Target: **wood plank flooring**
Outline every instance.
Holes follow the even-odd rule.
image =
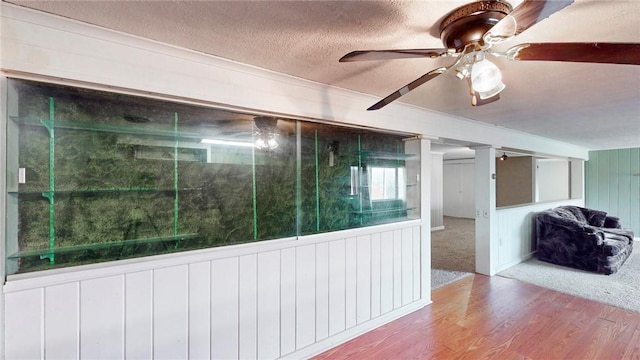
[[[316,360],[331,359],[569,359],[640,359],[640,314],[518,281],[497,276],[491,277],[476,274],[436,290],[432,294],[432,304],[365,334],[315,357]]]

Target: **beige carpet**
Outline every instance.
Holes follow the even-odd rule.
[[[640,241],[635,241],[633,252],[617,273],[610,275],[604,275],[556,265],[541,261],[535,257],[501,272],[497,275],[519,280],[561,292],[630,310],[640,313]]]
[[[432,252],[432,289],[440,287],[470,275],[475,272],[475,219],[470,219],[449,217],[445,216],[444,221],[445,229],[431,232]]]

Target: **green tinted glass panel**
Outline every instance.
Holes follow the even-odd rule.
[[[304,123],[301,130],[302,156],[301,164],[303,181],[302,188],[302,234],[311,234],[405,220],[413,217],[408,214],[406,173],[407,159],[412,158],[419,163],[418,154],[406,154],[403,136],[380,133],[367,130],[352,129],[322,124]],[[386,198],[376,199],[373,193],[376,189],[371,187],[370,183],[384,179],[377,179],[378,172],[372,172],[371,168],[388,168],[394,175],[393,181],[386,181]]]
[[[16,273],[251,242],[325,232],[409,219],[412,206],[407,200],[411,174],[408,164],[412,158],[419,165],[415,152],[407,153],[403,136],[190,105],[119,94],[10,79],[7,130],[7,274]],[[370,183],[378,184],[374,194]]]

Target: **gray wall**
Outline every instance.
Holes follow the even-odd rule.
[[[496,159],[496,206],[499,207],[507,206],[530,203],[534,202],[533,183],[533,158],[528,156],[510,157],[504,161]]]

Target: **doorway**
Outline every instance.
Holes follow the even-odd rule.
[[[475,158],[475,152],[467,147],[438,144],[432,144],[432,163],[434,170],[432,174],[432,230],[431,234],[432,288],[439,286],[443,282],[448,283],[475,272]]]

